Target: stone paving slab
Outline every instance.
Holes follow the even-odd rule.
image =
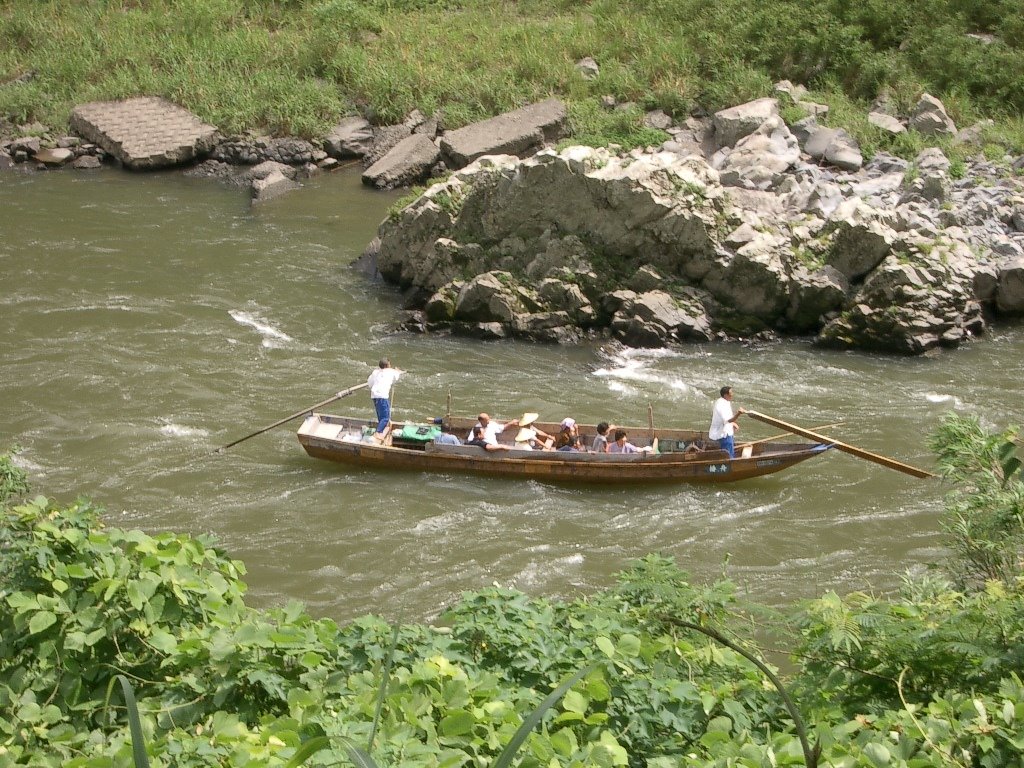
[[[550,99],[446,133],[442,139],[441,148],[450,167],[461,168],[485,154],[512,154],[516,155],[540,148],[544,142],[560,138],[567,116],[565,104],[557,99]]]
[[[119,101],[90,103],[77,106],[73,111],[70,122],[71,129],[84,138],[98,145],[130,169],[141,170],[178,165],[189,162],[210,150],[214,144],[217,128],[204,123],[195,115],[187,110],[161,98],[153,97],[141,97]]]

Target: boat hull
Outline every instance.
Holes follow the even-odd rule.
[[[698,483],[706,484],[735,482],[780,472],[826,451],[830,446],[813,443],[763,446],[749,456],[731,459],[721,450],[695,452],[645,453],[626,455],[530,451],[487,451],[475,446],[448,446],[425,442],[422,446],[406,447],[376,443],[365,436],[367,422],[312,414],[298,431],[298,441],[311,457],[364,468],[442,473],[463,473],[564,483],[595,484]],[[702,434],[677,431],[681,434]]]

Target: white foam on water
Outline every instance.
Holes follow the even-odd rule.
[[[952,395],[933,392],[927,392],[924,396],[925,400],[931,403],[939,404],[940,403],[950,403],[954,408],[959,409],[964,405],[960,399]]]
[[[694,392],[693,388],[675,376],[671,376],[652,370],[649,366],[649,361],[678,356],[678,353],[661,350],[626,350],[611,357],[608,365],[593,371],[596,377],[605,377],[610,380],[608,384],[610,390],[633,395],[637,391],[625,382],[634,382],[644,384],[652,384],[683,392]]]
[[[288,342],[292,341],[291,337],[273,326],[265,319],[251,313],[239,310],[230,310],[229,315],[238,323],[244,326],[251,327],[264,337],[263,346],[271,346],[273,340]]]
[[[166,423],[160,429],[160,433],[169,437],[182,437],[186,438],[201,437],[207,437],[209,433],[206,429],[188,427],[172,423]]]

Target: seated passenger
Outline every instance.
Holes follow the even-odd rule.
[[[441,434],[434,439],[434,443],[448,445],[461,445],[461,442],[457,436],[453,433],[449,424],[443,423],[440,426]]]
[[[539,416],[535,413],[526,413],[518,422],[521,427],[515,439],[517,449],[524,450],[550,450],[553,440],[552,436],[532,425]]]
[[[484,438],[488,443],[497,444],[497,435],[501,433],[506,429],[520,424],[519,420],[513,420],[505,424],[491,420],[487,413],[480,413],[478,417],[478,421],[474,427],[482,427],[484,430]],[[467,442],[471,442],[474,437],[472,430],[467,438]],[[533,417],[536,418],[536,413]]]
[[[591,447],[591,452],[598,453],[609,453],[609,445],[608,434],[611,428],[608,422],[601,422],[596,426],[597,432]]]
[[[564,445],[558,448],[557,451],[570,452],[586,452],[581,439],[577,434],[569,444]]]
[[[486,437],[485,428],[481,426],[476,426],[473,430],[473,438],[467,442],[467,445],[472,445],[484,448],[487,452],[502,450],[510,450],[510,447],[496,442],[492,443],[487,441]]]
[[[616,429],[614,436],[614,440],[609,446],[608,453],[626,453],[628,454],[638,453],[639,449],[627,440],[627,432],[623,429]]]
[[[556,448],[560,449],[567,446],[571,446],[579,437],[578,428],[576,422],[573,418],[564,418],[561,423],[561,429],[556,439]]]

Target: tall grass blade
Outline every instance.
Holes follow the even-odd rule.
[[[519,749],[530,733],[542,720],[547,710],[560,700],[571,687],[597,667],[597,662],[581,670],[565,681],[549,695],[545,699],[537,709],[525,719],[508,744],[499,755],[492,768],[507,768],[511,763]]]
[[[128,716],[132,741],[132,749],[135,768],[149,768],[149,764],[138,709],[132,688],[127,678],[122,675],[116,675],[121,685]]]
[[[390,670],[397,645],[400,626],[400,619],[395,625],[391,642],[386,655],[382,672],[382,678],[370,733],[367,746],[367,752],[372,751],[376,732],[378,727],[389,681]]]
[[[378,765],[367,752],[356,746],[347,739],[341,738],[350,761],[358,768],[379,768]]]
[[[312,755],[329,745],[329,739],[324,736],[317,736],[304,742],[294,754],[290,760],[286,763],[285,768],[297,768],[305,762]]]

